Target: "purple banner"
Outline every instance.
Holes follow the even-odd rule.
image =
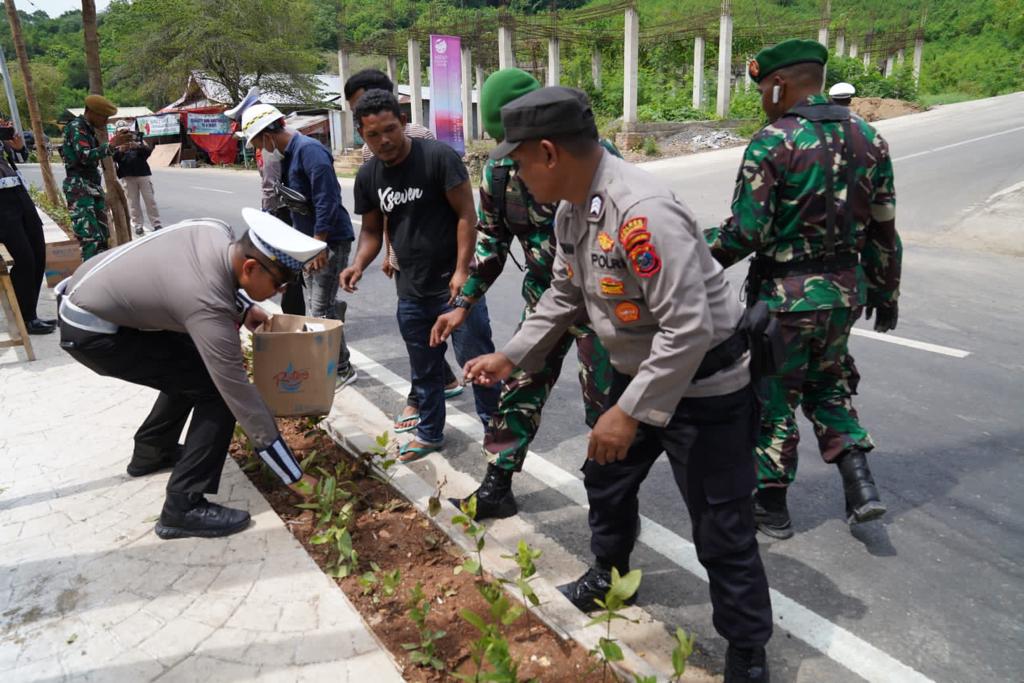
[[[465,153],[462,104],[461,99],[461,38],[454,36],[430,35],[430,110],[431,128],[437,139],[448,144],[461,155]]]

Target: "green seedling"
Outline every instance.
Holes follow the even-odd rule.
[[[444,663],[436,654],[436,642],[446,635],[446,630],[432,630],[427,624],[427,620],[431,607],[430,601],[424,596],[422,582],[417,582],[416,586],[410,590],[409,597],[406,603],[408,617],[416,625],[420,635],[420,641],[416,643],[405,643],[401,646],[409,652],[410,659],[416,666],[428,666],[440,671],[444,669]]]
[[[483,576],[482,551],[486,544],[484,536],[487,528],[474,522],[477,510],[477,500],[475,495],[462,501],[460,505],[461,513],[453,516],[451,523],[461,525],[463,532],[473,540],[475,548],[476,558],[467,558],[462,565],[455,567],[454,573],[458,574],[464,571],[477,576]]]
[[[602,663],[602,681],[606,681],[611,664],[624,660],[624,655],[617,641],[611,637],[611,625],[616,620],[632,621],[620,613],[625,607],[626,601],[634,595],[638,589],[642,578],[642,572],[638,569],[621,576],[614,566],[611,573],[611,586],[603,600],[598,599],[594,600],[601,608],[601,612],[587,623],[586,627],[602,624],[606,626],[606,635],[600,638],[597,646],[589,653],[599,658]]]

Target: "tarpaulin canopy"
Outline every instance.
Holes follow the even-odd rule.
[[[219,164],[229,164],[235,161],[238,151],[238,140],[231,134],[189,134],[190,140],[208,154],[212,163]]]

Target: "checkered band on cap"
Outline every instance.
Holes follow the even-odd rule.
[[[243,132],[247,132],[257,123],[269,117],[270,118],[276,119],[281,117],[281,112],[274,110],[267,110],[254,116],[246,122],[243,127]]]
[[[260,251],[274,261],[278,262],[286,268],[293,271],[301,270],[304,264],[285,251],[275,248],[259,237],[253,229],[249,231],[250,238],[254,245]]]

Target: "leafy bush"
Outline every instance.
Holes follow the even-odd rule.
[[[896,69],[891,77],[885,78],[877,66],[865,67],[860,59],[832,55],[829,60],[826,78],[826,90],[837,82],[850,82],[856,89],[856,97],[874,97],[900,99],[909,101],[917,99],[917,89],[914,82],[912,66],[908,63]]]

